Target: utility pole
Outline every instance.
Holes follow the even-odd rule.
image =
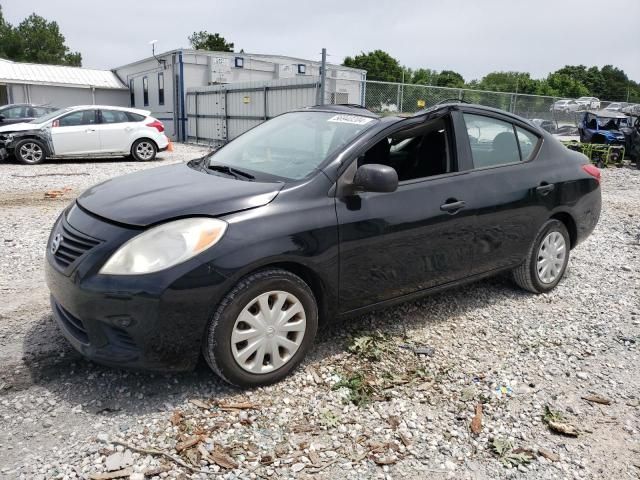
[[[326,101],[325,97],[326,87],[326,48],[322,48],[321,74],[320,98],[319,105],[324,105]]]

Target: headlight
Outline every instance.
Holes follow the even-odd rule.
[[[222,238],[227,227],[227,223],[221,220],[203,217],[197,217],[173,221],[152,228],[126,242],[109,259],[98,273],[112,275],[132,275],[152,273],[174,266],[189,259],[214,245]]]

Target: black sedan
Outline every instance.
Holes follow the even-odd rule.
[[[165,166],[112,179],[85,191],[55,222],[47,247],[47,280],[55,319],[68,341],[86,357],[111,365],[163,370],[192,369],[202,353],[211,368],[227,381],[238,386],[264,385],[281,379],[299,363],[312,346],[318,325],[510,270],[517,285],[536,294],[551,291],[563,277],[571,249],[587,237],[597,224],[601,208],[600,173],[583,155],[568,150],[545,131],[523,119],[498,110],[464,104],[444,104],[407,118],[379,117],[360,107],[322,106],[283,114],[245,133],[216,152],[185,164]]]

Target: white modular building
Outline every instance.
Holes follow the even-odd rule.
[[[187,111],[187,90],[197,87],[253,82],[262,84],[271,80],[317,78],[321,75],[321,62],[279,55],[252,54],[229,52],[215,52],[187,49],[176,49],[113,69],[114,73],[129,89],[129,106],[151,110],[153,116],[164,122],[168,136],[180,142],[194,136],[190,131]],[[363,103],[366,71],[327,63],[325,99],[320,103]]]

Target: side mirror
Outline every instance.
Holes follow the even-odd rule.
[[[396,170],[389,166],[378,164],[367,164],[359,167],[355,174],[353,185],[357,190],[372,192],[386,193],[395,191],[398,186],[398,178]]]
[[[0,122],[5,120],[5,116],[1,114],[0,115]]]

